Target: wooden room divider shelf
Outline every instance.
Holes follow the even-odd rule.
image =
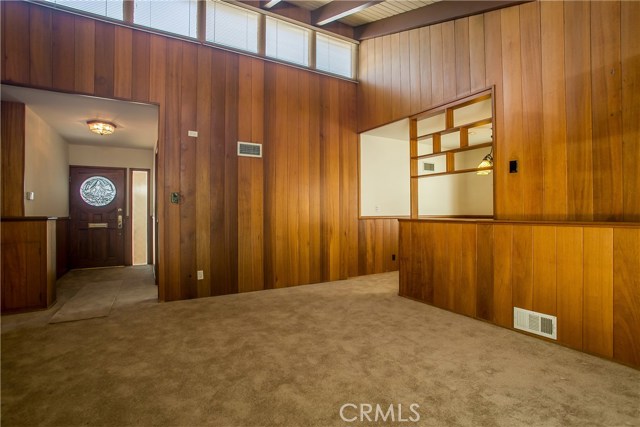
[[[494,124],[493,87],[428,111],[410,117],[410,169],[412,218],[419,217],[419,180],[425,178],[442,177],[448,175],[474,173],[493,170],[493,166],[481,168],[477,167],[486,154],[493,151],[494,140],[493,135]],[[478,150],[479,156],[476,160],[472,153],[469,157],[466,154]],[[464,152],[466,156],[457,161],[456,157]],[[425,162],[426,159],[435,159],[432,163]],[[481,133],[487,131],[487,136]],[[470,138],[473,134],[478,136]]]

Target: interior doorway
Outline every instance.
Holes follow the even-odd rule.
[[[151,230],[152,222],[150,204],[150,169],[136,169],[132,168],[130,171],[129,181],[130,185],[130,202],[132,230],[132,237],[131,241],[132,249],[132,265],[144,265],[153,263],[153,246],[151,242],[153,234]]]

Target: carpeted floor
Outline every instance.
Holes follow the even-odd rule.
[[[336,426],[363,425],[486,426],[617,426],[640,425],[640,371],[396,296],[397,272],[342,281],[285,289],[161,304],[144,304],[112,311],[108,317],[59,324],[23,325],[2,334],[2,425],[113,426]],[[348,402],[342,414],[349,420],[359,415],[360,404],[373,406],[372,421],[377,404],[387,414],[387,422],[342,421],[339,409]],[[409,405],[418,404],[419,421],[398,421],[400,405],[403,419],[416,418]],[[388,406],[393,405],[395,422],[391,422]]]

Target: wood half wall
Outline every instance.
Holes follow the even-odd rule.
[[[466,18],[363,41],[360,46],[358,101],[358,130],[365,131],[495,85],[496,124],[495,181],[495,216],[499,219],[529,220],[640,221],[640,90],[640,1],[554,1],[532,2]],[[511,159],[519,161],[519,173],[509,174],[508,163]]]
[[[400,220],[400,295],[508,328],[513,328],[513,308],[517,307],[557,317],[557,342],[572,348],[640,367],[640,229],[638,224],[575,224],[512,222],[436,220]]]
[[[356,84],[351,82],[186,41],[87,18],[26,2],[2,2],[2,79],[3,83],[159,105],[158,201],[159,237],[159,287],[161,300],[174,300],[305,284],[397,269],[397,261],[390,261],[397,244],[397,220],[358,220],[356,105]],[[238,158],[236,145],[238,140],[263,144],[263,159]],[[181,203],[169,204],[170,192],[181,192]],[[188,130],[198,130],[198,138],[187,137]],[[203,270],[205,280],[196,280],[198,270]],[[371,262],[370,255],[389,262]],[[374,242],[388,242],[379,248]]]

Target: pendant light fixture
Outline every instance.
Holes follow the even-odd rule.
[[[491,152],[484,157],[480,163],[477,168],[479,169],[492,167],[493,165],[493,157],[492,153],[492,149]],[[477,171],[477,175],[487,175],[491,173],[493,169],[485,169],[483,170],[479,170]]]

